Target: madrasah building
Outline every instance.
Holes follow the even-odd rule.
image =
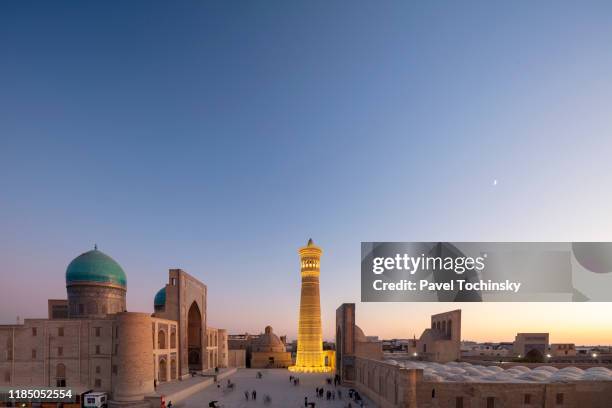
[[[356,322],[355,303],[344,303],[336,310],[336,371],[343,385],[356,389],[379,408],[510,408],[519,407],[542,408],[609,408],[612,397],[612,370],[597,364],[583,364],[579,367],[547,362],[540,364],[530,364],[520,361],[503,364],[462,361],[460,351],[461,325],[461,310],[455,310],[431,316],[431,326],[425,329],[419,339],[411,340],[408,346],[409,353],[383,353],[381,342],[366,336]]]
[[[67,299],[48,301],[48,318],[25,319],[22,324],[0,325],[0,386],[68,387],[77,392],[91,390],[108,392],[114,402],[133,405],[154,391],[156,384],[190,377],[190,373],[227,366],[227,331],[207,326],[207,286],[181,269],[170,269],[167,282],[154,298],[154,313],[127,312],[126,307],[127,281],[126,273],[117,262],[96,248],[77,256],[68,266],[65,274]]]

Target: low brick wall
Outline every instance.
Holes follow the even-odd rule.
[[[560,406],[567,408],[609,408],[612,400],[612,381],[580,381],[565,383],[472,382],[433,382],[423,380],[423,369],[408,369],[382,361],[357,357],[355,361],[356,376],[354,381],[349,382],[345,385],[355,388],[381,408],[452,408],[458,406],[465,408],[486,408],[492,400],[496,408],[511,408],[523,406],[534,408],[544,408]]]

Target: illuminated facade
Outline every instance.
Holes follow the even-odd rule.
[[[325,372],[332,371],[331,367],[325,365],[325,358],[322,345],[322,330],[320,304],[320,294],[319,285],[321,248],[314,245],[311,238],[305,247],[299,249],[301,261],[301,275],[302,283],[301,288],[300,311],[298,333],[296,365],[289,367],[289,371],[300,372]]]

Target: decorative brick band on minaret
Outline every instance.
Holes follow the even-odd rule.
[[[319,284],[321,248],[314,245],[311,238],[305,247],[300,248],[299,252],[301,261],[301,277],[302,281],[301,288],[300,310],[298,332],[296,365],[289,367],[289,371],[300,372],[326,372],[331,371],[331,367],[325,366],[322,344],[322,330],[320,304],[320,295]]]

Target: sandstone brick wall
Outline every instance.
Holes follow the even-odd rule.
[[[125,311],[126,309],[126,289],[92,284],[91,285],[79,284],[73,285],[67,287],[68,302],[69,306],[68,311],[70,318],[98,318],[103,317],[108,314],[112,314]]]
[[[22,325],[0,326],[0,385],[23,385],[56,386],[58,382],[58,367],[63,372],[61,379],[65,381],[66,386],[78,389],[94,389],[104,391],[111,391],[111,363],[113,347],[113,320],[109,318],[104,319],[58,319],[54,320],[40,319],[26,319]]]
[[[116,380],[113,385],[113,400],[124,402],[143,400],[145,394],[154,392],[154,372],[153,349],[151,335],[152,319],[150,315],[143,313],[124,312],[116,315],[118,331],[117,368]]]
[[[292,365],[292,360],[290,352],[253,352],[251,356],[251,368],[284,368],[288,367]],[[270,358],[274,359],[273,363],[270,362]]]
[[[491,402],[495,408],[512,408],[517,407],[546,408],[554,407],[573,408],[585,407],[594,408],[608,408],[612,399],[612,381],[581,381],[569,383],[512,383],[434,382],[424,381],[422,369],[406,369],[380,361],[369,359],[355,358],[356,378],[352,385],[382,408],[451,408],[459,406],[466,408],[487,408]],[[461,398],[461,406],[457,403]]]
[[[408,388],[410,384],[408,378],[408,370],[401,370],[396,366],[390,364],[383,361],[363,358],[355,358],[355,379],[353,384],[359,391],[373,401],[379,408],[390,408],[409,407],[407,397],[409,395]]]
[[[178,360],[178,325],[175,321],[153,317],[151,320],[152,343],[154,358],[154,378],[158,383],[176,380],[179,378]]]
[[[229,349],[228,352],[228,367],[237,368],[246,368],[246,349]]]
[[[219,355],[218,365],[220,368],[224,368],[228,367],[228,337],[227,330],[223,329],[218,329],[218,343],[219,347],[218,351]]]

